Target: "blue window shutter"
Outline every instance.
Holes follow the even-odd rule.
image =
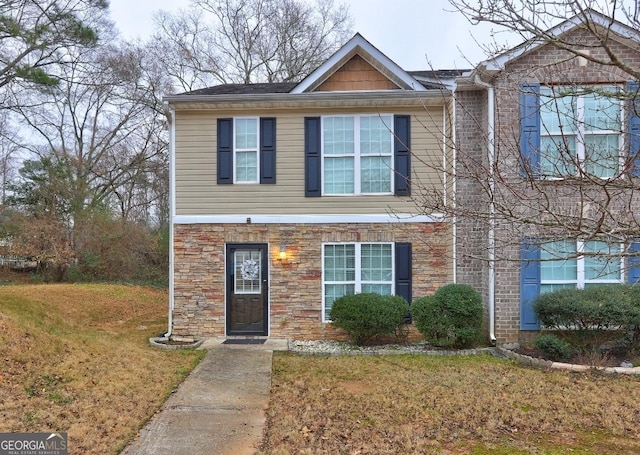
[[[276,184],[276,118],[260,118],[260,184]]]
[[[520,309],[520,326],[521,330],[539,330],[539,323],[533,308],[532,302],[540,295],[541,268],[540,265],[540,246],[530,241],[524,240],[521,246],[521,270],[520,298],[521,302]]]
[[[412,243],[398,242],[395,245],[395,294],[405,299],[410,304],[412,301]],[[407,315],[405,319],[407,323],[411,323],[411,316]]]
[[[217,119],[217,184],[233,184],[233,119],[229,118]]]
[[[637,177],[640,177],[640,99],[637,98],[639,86],[639,81],[629,81],[626,85],[626,91],[629,96],[633,96],[633,99],[629,103],[629,107],[628,112],[629,116],[628,125],[629,130],[628,132],[629,136],[628,140],[629,146],[629,156],[633,164],[631,170],[631,174]]]
[[[411,194],[410,187],[411,163],[410,125],[410,116],[406,115],[394,115],[394,169],[395,173],[394,184],[394,194],[398,196],[408,196]]]
[[[305,197],[317,197],[321,196],[321,117],[307,117],[304,119],[305,137]]]
[[[540,91],[540,84],[522,84],[520,95],[520,137],[521,159],[521,175],[525,177],[530,176],[535,178],[539,177],[540,171],[540,109],[539,105]]]
[[[627,282],[630,284],[640,284],[640,243],[635,242],[630,244],[628,248],[628,252],[630,255],[627,260]]]

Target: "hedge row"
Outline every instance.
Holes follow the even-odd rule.
[[[589,287],[582,289],[562,289],[541,295],[532,303],[542,329],[564,341],[579,352],[594,352],[606,345],[621,345],[630,348],[640,348],[640,287],[626,284],[614,284]]]
[[[329,315],[334,326],[344,329],[354,344],[361,345],[375,337],[392,335],[401,332],[401,327],[410,311],[416,327],[431,345],[445,347],[469,347],[477,343],[481,337],[483,308],[480,295],[470,286],[457,284],[449,284],[441,288],[433,295],[417,299],[410,308],[405,300],[397,296],[383,296],[376,294],[360,294],[344,296],[335,300]]]

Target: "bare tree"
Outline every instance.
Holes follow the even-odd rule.
[[[129,186],[132,182],[141,181],[141,175],[147,173],[146,163],[165,153],[167,145],[161,140],[164,126],[161,117],[158,97],[154,91],[154,81],[150,81],[140,63],[144,58],[144,49],[125,45],[121,47],[106,46],[89,53],[81,53],[75,61],[68,62],[61,70],[62,77],[59,84],[45,93],[38,91],[16,94],[16,110],[30,134],[30,141],[24,145],[24,149],[39,157],[51,155],[68,161],[71,168],[72,220],[76,226],[84,211],[107,207],[120,211],[123,217],[127,216],[131,208],[120,203],[117,195],[127,188],[130,194],[136,192]]]
[[[8,111],[0,111],[0,202],[0,206],[4,206],[7,197],[8,185],[12,182],[16,175],[16,167],[19,156],[20,147],[17,142],[18,136],[11,125]]]
[[[159,30],[153,38],[157,50],[156,57],[161,60],[181,90],[190,90],[212,84],[296,81],[314,69],[328,58],[348,37],[352,22],[347,6],[335,4],[333,0],[318,0],[314,3],[297,0],[196,0],[190,10],[172,14],[160,12],[155,17]]]

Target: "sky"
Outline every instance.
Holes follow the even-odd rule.
[[[454,12],[447,0],[347,0],[354,22],[353,33],[358,32],[373,45],[401,67],[406,70],[447,69],[467,69],[486,59],[485,55],[477,43],[487,44],[491,42],[491,28],[486,25],[471,26],[459,12]],[[111,15],[121,33],[127,38],[146,37],[152,32],[152,12],[159,10],[175,11],[189,6],[189,0],[110,0]],[[512,46],[520,43],[508,43]]]

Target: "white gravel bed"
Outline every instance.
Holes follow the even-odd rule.
[[[289,350],[293,352],[305,354],[344,355],[362,355],[416,353],[447,354],[451,354],[451,351],[441,350],[435,348],[425,342],[416,342],[405,344],[390,344],[370,346],[357,346],[347,342],[331,341],[311,341],[289,340]],[[467,350],[467,353],[474,353],[478,350]]]

